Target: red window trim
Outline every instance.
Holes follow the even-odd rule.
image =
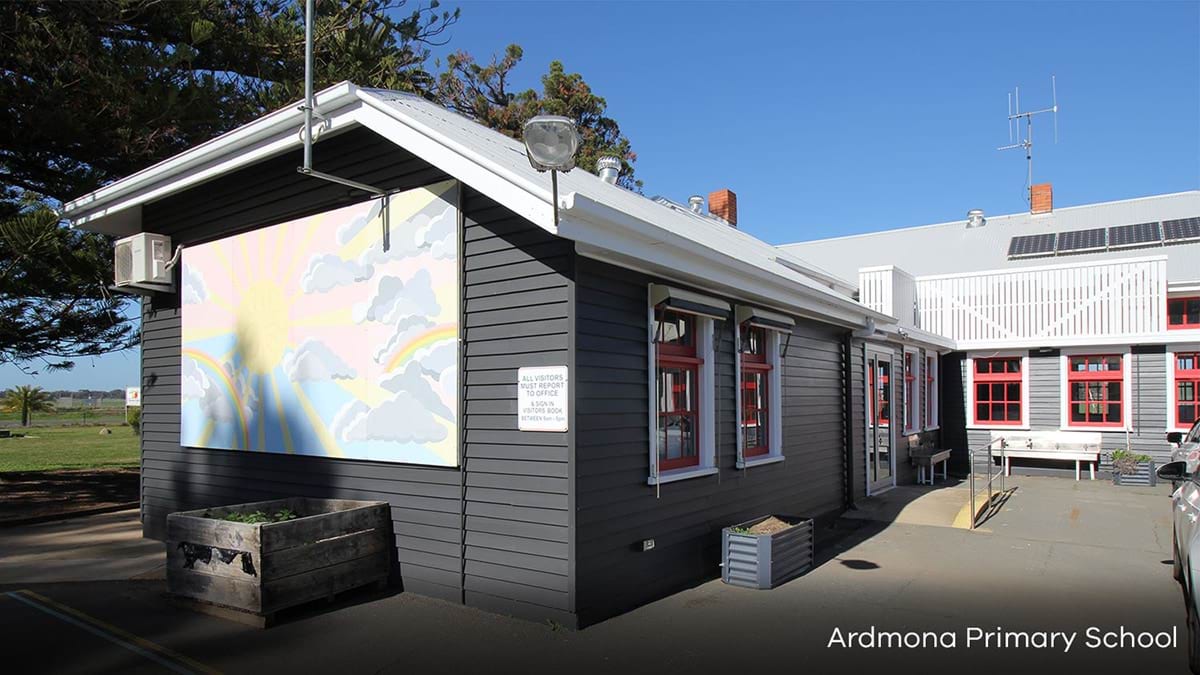
[[[1109,354],[1070,354],[1066,356],[1067,364],[1067,390],[1065,394],[1067,401],[1067,411],[1066,426],[1073,428],[1121,428],[1125,427],[1126,410],[1124,358],[1122,354],[1107,353]],[[1121,385],[1120,420],[1096,422],[1090,421],[1075,421],[1071,419],[1074,405],[1099,405],[1104,408],[1103,417],[1108,418],[1107,388],[1102,389],[1103,397],[1097,401],[1088,399],[1082,400],[1074,400],[1074,388],[1072,384],[1076,382],[1115,382]],[[1117,370],[1077,371],[1072,368],[1072,360],[1083,358],[1087,363],[1094,359],[1105,360],[1116,358],[1118,365]]]
[[[933,419],[931,414],[934,410],[933,402],[935,398],[934,394],[936,393],[933,388],[936,382],[936,378],[934,374],[936,370],[936,356],[926,354],[925,365],[926,369],[925,380],[925,396],[924,403],[922,407],[923,419],[923,426],[929,427]]]
[[[1173,384],[1172,389],[1172,397],[1174,428],[1181,430],[1189,430],[1200,413],[1200,352],[1190,351],[1172,353]],[[1178,396],[1180,382],[1189,382],[1193,382],[1193,397],[1198,400],[1180,403]],[[1179,409],[1181,405],[1188,405],[1193,407],[1193,421],[1181,422],[1179,418]],[[1179,359],[1180,355],[1191,355],[1194,368],[1184,369],[1179,368]]]
[[[1024,367],[1024,359],[1019,356],[977,358],[973,359],[971,370],[973,374],[971,417],[973,425],[985,427],[998,426],[1023,426],[1025,414]],[[1019,395],[1016,401],[1019,406],[1019,414],[1017,420],[978,420],[978,406],[980,402],[976,394],[975,385],[982,382],[989,383],[1016,383],[1020,386]],[[999,373],[991,372],[983,373],[979,372],[979,364],[985,362],[990,364],[996,361],[1011,361],[1016,359],[1019,369],[1015,372],[1003,372]],[[999,400],[1000,405],[1009,405],[1010,401],[1006,398]],[[997,403],[990,398],[985,403],[990,406]]]
[[[1167,300],[1167,329],[1173,330],[1200,329],[1200,322],[1189,323],[1187,319],[1186,305],[1187,301],[1200,301],[1200,296],[1179,296],[1177,297],[1169,297]],[[1171,306],[1176,303],[1183,303],[1184,307],[1181,313],[1182,317],[1182,323],[1176,324],[1171,324]]]
[[[689,330],[692,337],[692,345],[663,344],[656,333],[654,340],[656,368],[655,378],[658,383],[657,371],[665,367],[681,368],[690,371],[696,387],[695,410],[665,412],[657,409],[657,416],[660,421],[665,417],[686,417],[691,419],[695,445],[695,454],[689,457],[669,458],[663,457],[657,443],[657,430],[655,431],[657,464],[659,472],[695,466],[699,466],[702,451],[701,444],[701,428],[702,418],[700,412],[700,366],[705,362],[697,353],[697,331],[698,322],[696,316],[663,308],[655,312],[656,321],[662,321],[666,312],[671,311],[684,317],[689,321]]]
[[[904,370],[904,413],[905,417],[903,421],[904,431],[918,430],[919,420],[915,419],[919,411],[920,399],[920,390],[915,388],[916,376],[913,372],[912,364],[916,359],[910,357],[919,357],[918,353],[905,351],[903,356]],[[914,405],[914,392],[917,400]]]
[[[876,426],[883,428],[890,427],[890,414],[892,410],[893,400],[895,392],[890,389],[890,366],[891,362],[889,359],[889,374],[878,374],[878,365],[871,371],[870,380],[872,395],[868,403],[872,409],[870,417],[874,419]],[[884,415],[885,403],[888,415]]]
[[[744,373],[764,373],[763,382],[764,391],[763,396],[766,428],[761,430],[757,437],[761,440],[760,445],[743,448],[743,458],[759,457],[770,454],[770,433],[772,414],[770,392],[770,374],[772,367],[767,360],[767,332],[764,328],[752,326],[745,326],[747,331],[754,330],[761,331],[761,335],[763,350],[763,354],[754,354],[744,351],[740,351],[741,366]],[[742,415],[740,420],[743,440],[745,436],[745,430],[752,413],[757,412],[761,409],[747,405],[747,398],[745,392],[747,385],[743,376],[738,384],[742,391]]]

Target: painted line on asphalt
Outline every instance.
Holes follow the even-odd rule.
[[[4,593],[9,597],[65,622],[73,625],[160,665],[173,672],[188,675],[203,673],[207,675],[220,675],[220,672],[178,653],[90,616],[80,611],[29,590],[20,590]]]

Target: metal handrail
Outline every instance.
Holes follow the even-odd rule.
[[[993,498],[993,487],[996,478],[1000,477],[1000,493],[1005,491],[1004,471],[1002,466],[997,468],[994,460],[993,447],[996,443],[1000,443],[1001,448],[1006,447],[1005,439],[997,437],[983,447],[968,450],[970,465],[970,498],[971,512],[970,529],[975,529],[978,524],[977,493],[976,480],[976,456],[986,456],[988,469],[986,482],[989,506]]]

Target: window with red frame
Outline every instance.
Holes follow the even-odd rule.
[[[867,405],[871,408],[870,412],[877,426],[885,428],[890,426],[891,414],[890,406],[891,398],[890,376],[891,360],[880,359],[877,366],[870,373],[870,388],[873,394]]]
[[[1174,354],[1174,363],[1175,399],[1176,415],[1175,426],[1180,429],[1188,429],[1200,416],[1200,368],[1200,353],[1194,352],[1180,352]]]
[[[742,379],[741,383],[743,458],[769,454],[769,430],[770,410],[769,381],[772,367],[767,359],[767,333],[765,328],[746,325],[741,328],[741,358]]]
[[[903,404],[904,426],[905,430],[909,431],[918,429],[917,417],[919,409],[919,391],[917,387],[916,354],[909,352],[904,352],[904,399]]]
[[[1168,320],[1168,329],[1191,329],[1200,328],[1200,297],[1179,297],[1167,299]]]
[[[703,362],[697,351],[697,317],[667,309],[660,309],[656,311],[655,332],[658,408],[657,445],[659,470],[667,470],[698,465],[700,457],[699,440],[699,369]]]
[[[927,429],[938,425],[937,395],[937,357],[932,355],[926,355],[925,394],[922,423]]]
[[[974,360],[974,423],[982,425],[1020,425],[1022,421],[1022,378],[1020,357],[999,357]]]
[[[1068,356],[1068,366],[1069,424],[1073,426],[1090,426],[1111,427],[1123,425],[1123,394],[1124,376],[1121,355],[1102,355]]]

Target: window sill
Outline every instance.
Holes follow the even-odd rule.
[[[936,431],[940,430],[940,426],[938,425],[934,425],[936,426],[931,426],[924,429],[923,431],[926,432]]]
[[[684,469],[677,469],[662,473],[657,477],[652,476],[647,479],[647,485],[658,485],[704,476],[715,475],[719,470],[715,467],[692,467]]]
[[[785,457],[782,455],[764,455],[749,459],[745,459],[736,463],[736,468],[743,469],[776,463],[784,461]]]

